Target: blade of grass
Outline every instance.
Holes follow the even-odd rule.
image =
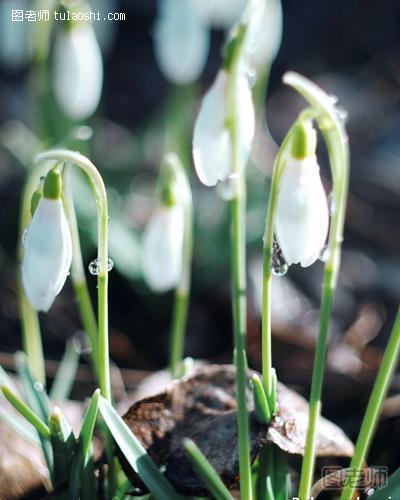
[[[70,496],[71,500],[79,498],[79,494],[82,486],[82,480],[85,468],[90,456],[90,447],[98,411],[99,398],[100,394],[100,389],[98,389],[94,392],[84,417],[78,441],[77,449],[76,451],[71,469],[69,484],[70,488]]]
[[[58,369],[50,391],[50,399],[59,403],[63,402],[69,398],[76,374],[79,363],[80,354],[76,349],[71,339],[67,343],[66,348]]]
[[[194,442],[189,439],[185,439],[183,443],[186,450],[197,472],[208,489],[211,494],[218,500],[233,500],[232,496],[213,467],[208,461],[204,455]]]
[[[50,438],[50,431],[47,425],[21,400],[6,386],[1,386],[1,390],[6,398],[20,414],[34,426],[42,436],[48,439]]]
[[[395,499],[400,498],[400,467],[389,477],[387,484],[383,487],[376,490],[369,498],[372,500],[382,500]]]
[[[158,468],[141,444],[118,414],[107,400],[100,396],[99,403],[99,409],[105,421],[107,426],[120,449],[131,466],[140,477],[152,494],[159,500],[173,500],[182,499]]]

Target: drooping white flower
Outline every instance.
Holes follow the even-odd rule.
[[[143,275],[145,280],[152,290],[159,292],[163,292],[176,287],[180,279],[182,268],[182,259],[184,232],[184,208],[180,203],[173,206],[162,206],[155,211],[146,228],[142,238],[142,246],[141,250]]]
[[[316,155],[312,153],[298,157],[291,155],[288,159],[279,183],[275,222],[275,232],[277,240],[288,265],[300,263],[302,267],[307,267],[314,263],[320,255],[326,240],[329,224],[329,212],[327,198],[321,180]]]
[[[227,125],[228,115],[228,97],[229,75],[226,71],[220,70],[212,86],[204,96],[194,128],[193,145],[193,155],[196,171],[202,183],[208,186],[215,186],[218,181],[225,181],[232,173],[232,161],[230,135]],[[239,75],[236,92],[237,122],[238,158],[239,170],[243,169],[247,162],[254,133],[254,110],[251,93],[248,81],[244,75]]]
[[[177,84],[187,84],[196,81],[204,67],[209,49],[210,38],[209,29],[201,16],[195,8],[191,0],[160,0],[159,5],[159,12],[154,31],[155,53],[160,68],[165,77],[170,81]]]
[[[91,24],[87,22],[79,22],[70,26],[64,31],[57,34],[54,48],[53,83],[55,95],[58,103],[64,114],[73,120],[84,120],[90,117],[96,110],[100,101],[103,83],[103,63],[100,49]]]
[[[39,202],[28,228],[24,240],[24,253],[22,267],[22,279],[25,292],[30,303],[35,310],[47,312],[53,303],[57,294],[61,291],[69,272],[72,258],[72,246],[70,229],[64,213],[62,202],[60,198],[46,197],[46,182],[45,184],[45,193]]]

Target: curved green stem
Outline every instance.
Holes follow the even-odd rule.
[[[262,322],[262,370],[264,390],[269,401],[273,400],[272,359],[271,324],[271,289],[272,267],[272,255],[276,206],[280,179],[284,169],[294,129],[300,121],[307,120],[313,117],[315,113],[312,109],[307,109],[301,113],[296,121],[290,129],[280,147],[274,163],[271,185],[269,193],[265,230],[263,240],[263,255]]]
[[[391,335],[383,357],[364,417],[351,462],[344,489],[341,496],[341,500],[350,500],[354,498],[355,487],[362,471],[366,458],[378,421],[381,409],[398,362],[400,351],[400,309],[399,309]]]
[[[328,247],[328,258],[325,265],[320,314],[319,330],[314,361],[310,399],[309,420],[304,457],[302,467],[299,491],[299,500],[306,500],[309,496],[314,474],[317,427],[321,409],[321,397],[325,365],[329,324],[341,257],[341,247],[348,190],[349,162],[348,140],[343,121],[335,108],[331,98],[318,87],[307,79],[295,73],[287,73],[284,77],[284,82],[293,87],[309,102],[316,114],[316,119],[327,146],[332,174],[333,184],[333,209]]]
[[[86,276],[82,256],[79,233],[74,204],[71,187],[71,167],[66,165],[64,175],[64,209],[69,225],[71,233],[73,251],[72,252],[71,278],[74,288],[82,324],[88,336],[91,346],[91,357],[95,373],[98,381],[100,382],[100,372],[98,364],[98,328],[95,314],[93,308],[88,289]]]
[[[99,264],[98,285],[98,363],[100,379],[100,387],[102,394],[107,400],[111,401],[111,395],[108,340],[108,258],[108,219],[106,190],[101,176],[96,168],[91,161],[84,156],[78,153],[60,149],[55,149],[39,154],[35,160],[36,163],[47,162],[48,170],[53,166],[53,162],[63,162],[80,168],[86,173],[91,183],[94,193],[96,201],[98,218],[98,260]]]

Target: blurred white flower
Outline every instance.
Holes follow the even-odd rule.
[[[250,70],[265,70],[265,65],[270,66],[274,60],[280,47],[282,36],[282,8],[280,0],[251,0],[248,5],[243,16],[243,22],[248,25],[248,32],[246,36],[245,61]]]
[[[276,237],[288,265],[300,263],[302,267],[307,267],[314,263],[320,255],[325,243],[328,231],[329,221],[329,213],[327,199],[321,180],[316,156],[314,154],[301,159],[289,157],[280,180],[276,211],[275,228]]]
[[[24,12],[30,9],[28,0],[2,0],[0,3],[0,62],[8,68],[12,70],[17,70],[27,64],[31,51],[31,46],[29,42],[29,31],[28,23],[24,22],[16,22],[12,20],[12,12]]]
[[[218,181],[224,181],[232,175],[232,166],[230,133],[227,127],[228,113],[228,96],[229,76],[224,70],[220,70],[213,84],[204,97],[195,123],[193,141],[193,155],[195,167],[199,178],[204,185],[215,186]],[[239,150],[238,155],[239,170],[243,169],[247,162],[254,133],[254,110],[250,88],[246,77],[242,74],[238,79],[238,87],[236,91],[237,121]]]
[[[42,197],[35,211],[24,239],[24,254],[22,266],[22,277],[24,289],[29,302],[35,310],[47,312],[53,303],[57,294],[61,291],[69,272],[72,258],[72,246],[70,230],[65,216],[61,199],[49,199]]]
[[[216,28],[229,28],[239,19],[246,5],[247,0],[193,0],[196,8],[210,25]]]
[[[195,81],[203,70],[208,54],[210,39],[209,29],[201,16],[194,7],[192,0],[160,0],[159,5],[159,12],[154,31],[155,54],[162,73],[170,81],[177,84],[187,84]]]
[[[141,256],[143,275],[145,280],[151,289],[157,292],[161,292],[166,291],[177,286],[182,272],[182,262],[184,231],[184,206],[179,203],[172,206],[162,206],[158,208],[151,218],[146,228],[142,238]]]
[[[103,83],[103,63],[100,49],[91,24],[87,22],[81,22],[77,24],[73,24],[64,31],[57,33],[53,56],[54,61],[53,72],[53,84],[56,98],[59,105],[65,115],[74,120],[84,120],[90,117],[96,110],[100,101]]]

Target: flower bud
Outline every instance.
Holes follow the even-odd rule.
[[[101,96],[103,81],[103,64],[100,49],[92,27],[89,22],[71,23],[67,29],[62,32],[57,33],[54,50],[53,84],[56,98],[59,105],[64,114],[71,119],[80,121],[89,118],[97,109]]]
[[[193,145],[193,155],[195,167],[200,181],[207,186],[215,186],[218,181],[225,181],[232,173],[232,163],[230,133],[228,126],[228,95],[229,75],[226,71],[220,70],[213,84],[204,97],[200,109],[194,128]],[[239,75],[236,92],[237,120],[237,140],[239,145],[238,158],[239,170],[243,170],[247,162],[251,147],[254,131],[254,110],[250,88],[245,75]]]
[[[191,0],[161,0],[159,4],[159,14],[156,22],[154,39],[155,45],[155,54],[159,65],[162,72],[167,79],[176,84],[188,84],[198,79],[204,67],[208,53],[210,36],[209,31],[204,21],[193,5]]]
[[[47,175],[43,189],[43,195],[40,199],[26,233],[24,241],[24,253],[22,265],[22,279],[25,292],[30,303],[35,310],[47,312],[53,303],[56,296],[61,290],[66,280],[70,268],[72,257],[72,244],[70,230],[64,212],[61,197],[61,174],[54,169]]]
[[[182,272],[182,260],[184,229],[184,208],[180,203],[173,206],[162,206],[157,209],[151,218],[145,230],[142,240],[142,252],[141,250],[143,276],[151,289],[157,292],[163,292],[168,290],[177,286]]]
[[[310,123],[302,123],[297,126],[294,132],[291,154],[288,159],[280,180],[277,201],[275,224],[275,234],[285,259],[288,265],[300,263],[302,267],[311,266],[319,256],[325,244],[329,225],[329,213],[327,199],[320,177],[319,168],[315,154],[316,137],[315,132]]]

